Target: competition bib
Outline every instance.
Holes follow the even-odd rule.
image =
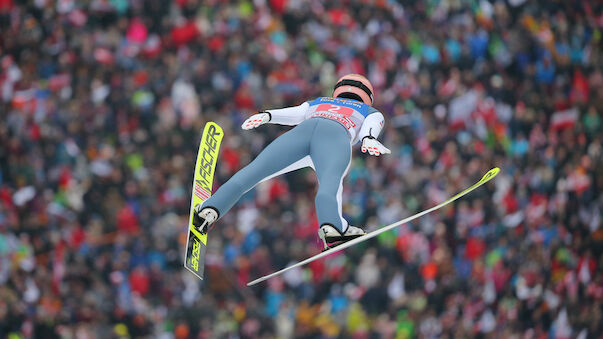
[[[347,129],[351,131],[360,126],[367,115],[369,106],[363,103],[353,100],[349,100],[337,98],[325,97],[320,97],[310,102],[309,114],[309,118],[314,117],[320,117],[334,120],[342,124]]]

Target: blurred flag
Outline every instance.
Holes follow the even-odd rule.
[[[578,110],[575,108],[571,108],[566,110],[556,112],[552,115],[551,120],[551,128],[554,130],[560,130],[568,128],[573,128],[579,116]]]
[[[35,89],[31,88],[26,90],[15,91],[14,95],[12,99],[12,106],[17,109],[21,110],[23,112],[31,113],[35,111],[36,106]]]
[[[56,74],[50,77],[50,78],[48,82],[48,86],[51,91],[56,91],[68,86],[71,84],[71,74],[67,73],[63,73],[59,74]]]
[[[113,64],[114,60],[114,55],[108,48],[100,47],[94,51],[94,57],[97,62],[101,64],[108,65],[109,65]]]

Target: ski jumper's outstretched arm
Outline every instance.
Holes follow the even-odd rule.
[[[303,104],[296,106],[278,109],[273,109],[260,112],[251,116],[242,124],[242,128],[246,130],[254,128],[266,123],[285,125],[293,126],[299,124],[305,120],[305,115],[309,106],[308,102],[304,102]]]
[[[275,124],[288,125],[292,126],[297,125],[304,121],[306,113],[309,107],[308,101],[303,103],[303,104],[296,106],[278,109],[273,109],[265,111],[271,116],[269,123]]]

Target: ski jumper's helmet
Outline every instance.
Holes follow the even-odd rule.
[[[373,101],[373,87],[369,80],[364,76],[357,74],[347,74],[339,79],[334,87],[333,97],[337,97],[361,101],[368,105],[372,105]]]

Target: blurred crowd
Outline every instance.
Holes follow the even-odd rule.
[[[524,0],[308,0],[0,0],[0,338],[467,338],[603,338],[602,122],[603,102],[603,5],[600,1]],[[344,214],[352,224],[374,229],[427,209],[471,185],[493,166],[503,169],[496,179],[456,203],[367,242],[251,288],[244,286],[248,281],[321,251],[313,203],[317,182],[312,170],[301,170],[259,185],[219,222],[209,236],[205,281],[201,282],[182,267],[193,170],[201,130],[207,121],[219,122],[226,134],[219,158],[214,190],[288,127],[270,125],[242,132],[239,124],[257,110],[295,105],[317,96],[330,95],[336,77],[346,73],[365,73],[376,88],[375,107],[385,114],[387,124],[380,138],[393,154],[376,158],[357,152],[344,185]]]

